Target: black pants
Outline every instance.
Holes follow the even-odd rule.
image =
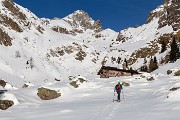
[[[121,90],[117,90],[119,91],[116,91],[118,96],[117,95],[118,100],[120,100],[120,96]]]

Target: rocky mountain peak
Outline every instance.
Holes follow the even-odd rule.
[[[179,29],[180,29],[180,8],[179,10],[180,6],[180,0],[164,0],[164,4],[160,6],[154,10],[149,14],[149,18],[148,18],[146,23],[152,22],[151,21],[155,18],[159,18],[159,22],[158,20],[159,25],[158,28],[161,28],[167,25],[170,26],[172,26],[173,30],[175,30],[175,31]]]
[[[102,25],[100,21],[101,20],[94,21],[85,11],[81,10],[78,10],[76,11],[64,18],[63,19],[68,22],[71,26],[73,26],[74,29],[80,29],[84,31],[86,31],[88,29],[95,30],[93,31],[100,32],[102,29]]]

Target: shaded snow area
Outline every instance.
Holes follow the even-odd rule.
[[[163,75],[164,74],[142,74],[142,75],[127,77],[103,79],[97,78],[92,79],[88,79],[86,83],[82,84],[77,88],[69,87],[61,87],[62,96],[56,99],[48,101],[44,101],[39,99],[36,94],[36,86],[30,86],[29,88],[8,90],[12,92],[1,95],[1,99],[6,97],[8,100],[12,100],[17,104],[5,111],[1,111],[0,116],[1,120],[30,120],[34,119],[53,120],[70,120],[74,119],[83,120],[113,120],[117,119],[130,120],[134,119],[141,120],[169,120],[171,119],[176,120],[180,119],[179,113],[180,109],[180,89],[175,91],[170,91],[171,88],[175,87],[180,85],[179,77]],[[116,99],[116,96],[114,96],[114,85],[116,85],[119,80],[130,83],[130,87],[123,87],[123,94],[121,94],[121,102],[113,102],[113,98]],[[153,81],[148,81],[145,79],[151,75],[154,79]],[[57,89],[60,84],[55,84],[50,86]]]

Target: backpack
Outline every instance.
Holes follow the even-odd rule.
[[[115,87],[116,90],[120,90],[121,88],[119,84],[118,83]]]

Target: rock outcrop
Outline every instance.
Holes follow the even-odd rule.
[[[151,22],[154,18],[159,18],[158,24],[159,24],[158,28],[161,28],[167,25],[170,26],[172,26],[175,31],[179,29],[180,29],[180,8],[179,10],[180,6],[180,0],[165,0],[163,5],[160,6],[156,9],[151,12],[148,19],[147,18],[147,23]]]
[[[74,31],[78,31],[77,30],[79,31],[80,29],[84,31],[88,29],[95,30],[93,31],[98,32],[102,31],[102,25],[100,21],[100,20],[95,21],[87,14],[89,13],[87,13],[82,10],[78,10],[68,16],[63,19],[68,22],[72,27],[73,25]]]

